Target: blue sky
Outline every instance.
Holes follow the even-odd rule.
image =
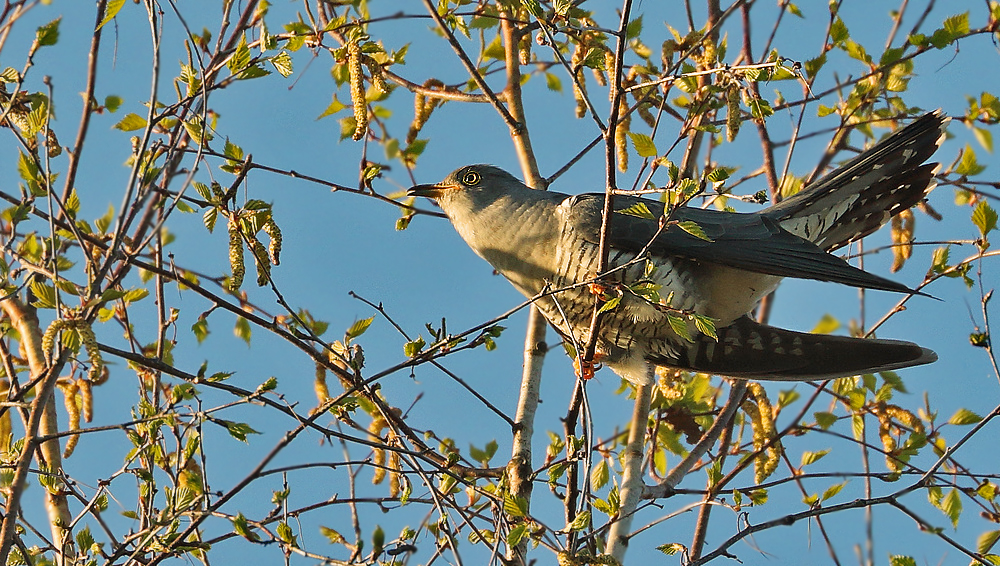
[[[271,202],[285,237],[284,256],[273,277],[289,303],[331,323],[327,339],[337,339],[354,320],[377,314],[349,292],[383,305],[396,322],[414,336],[445,317],[449,331],[458,332],[506,312],[524,299],[468,249],[446,221],[418,216],[405,232],[393,228],[400,212],[392,205],[258,170],[246,181],[246,195]],[[216,145],[226,136],[261,163],[355,186],[362,144],[341,140],[335,118],[318,119],[335,91],[342,101],[350,96],[330,78],[331,57],[302,50],[294,54],[295,74],[288,80],[277,75],[238,84],[212,95],[209,105],[220,113]],[[981,317],[977,296],[957,280],[945,280],[929,289],[940,301],[920,297],[879,331],[879,337],[912,340],[939,352],[939,363],[903,372],[910,392],[894,401],[916,410],[926,390],[943,421],[961,406],[984,415],[997,404],[998,383],[982,351],[969,347],[967,337]],[[115,23],[106,29],[96,98],[116,94],[125,100],[118,113],[95,116],[78,182],[84,218],[96,218],[121,201],[131,134],[111,128],[128,111],[144,115],[150,88],[149,31],[142,8],[128,1]],[[22,68],[25,48],[36,26],[63,15],[59,45],[39,51],[26,88],[42,90],[41,76],[53,76],[59,140],[69,146],[79,115],[93,11],[92,3],[57,1],[33,9],[0,51],[0,67]],[[214,371],[235,371],[233,383],[251,389],[273,375],[289,403],[313,406],[312,363],[287,345],[257,330],[250,347],[232,335],[233,317],[218,312],[210,317],[211,336],[201,345],[183,334],[175,356],[179,368],[193,372],[206,359]],[[412,425],[454,439],[460,448],[499,441],[498,464],[510,453],[506,426],[442,374],[425,365],[412,376],[402,371],[382,381],[382,391],[394,404],[408,409]],[[431,140],[414,173],[417,182],[434,182],[465,163],[487,162],[518,171],[507,129],[490,106],[449,103],[437,110],[420,136]],[[908,100],[912,104],[962,115],[964,95],[997,90],[997,48],[986,36],[921,57]],[[575,120],[568,79],[563,75],[564,93],[551,92],[539,77],[525,84],[528,123],[543,175],[551,175],[598,133],[590,119]],[[512,413],[516,402],[525,316],[523,310],[511,318],[495,352],[479,349],[447,358],[444,363],[504,411]],[[427,20],[403,20],[375,25],[368,31],[392,50],[413,42],[400,73],[418,84],[431,75],[453,84],[468,76]],[[825,283],[786,281],[779,290],[771,324],[809,331],[826,312],[846,320],[859,315],[857,291]],[[257,406],[227,410],[224,418],[246,421],[263,433],[246,446],[221,433],[208,436],[206,450],[218,450],[212,473],[235,480],[267,452],[289,425]],[[177,214],[168,226],[177,238],[172,247],[178,265],[214,275],[227,272],[225,231],[206,232],[199,214]],[[903,551],[918,556],[918,563],[952,562],[956,553],[888,509],[876,509],[877,559]],[[546,360],[536,444],[536,466],[544,455],[545,430],[558,430],[574,384],[569,360],[555,350]],[[127,441],[119,431],[85,436],[66,469],[82,480],[104,478],[119,468]],[[827,559],[821,538],[798,525],[763,534],[753,541],[768,553],[768,564],[822,563]],[[826,3],[800,6],[808,19],[786,22],[772,43],[785,56],[798,60],[813,56],[825,27]],[[955,208],[951,188],[939,188],[930,203],[946,217],[939,223],[917,213],[917,240],[976,237],[967,208]],[[632,403],[616,392],[620,379],[606,369],[589,386],[595,430],[604,435],[626,422]],[[120,363],[112,369],[111,382],[97,390],[96,425],[124,421],[135,398],[133,372]],[[847,1],[840,14],[859,43],[883,44],[891,7]],[[378,316],[362,340],[370,372],[402,362],[404,340]],[[603,152],[598,148],[550,187],[568,193],[603,190]],[[342,474],[323,470],[290,477],[297,504],[346,492]],[[183,55],[176,17],[166,5],[160,96],[173,100],[172,78]],[[637,539],[629,557],[657,556],[655,544],[689,541],[693,512]],[[669,35],[663,21],[682,29],[685,20],[656,2],[636,2],[635,13],[644,15],[646,42],[655,46]],[[955,123],[938,159],[949,163],[966,143],[972,143],[989,179],[995,180],[996,158],[978,146],[965,126]],[[749,126],[736,142],[719,148],[715,159],[742,164],[744,173],[759,166],[760,150]],[[267,512],[271,489],[281,488],[277,475],[237,499],[225,510],[259,516]],[[340,448],[304,437],[284,453],[283,462],[342,459]],[[1000,460],[985,436],[963,449],[959,458],[975,470],[996,470]],[[166,300],[181,311],[179,327],[183,332],[210,304],[172,287]],[[847,544],[863,540],[861,511],[830,516],[826,526]],[[829,136],[799,143],[790,170],[801,176],[812,169]],[[774,504],[752,512],[753,523],[803,507],[794,489],[774,493]],[[814,90],[824,91],[835,78],[861,72],[859,63],[835,52]],[[218,7],[177,3],[192,29],[217,29]],[[394,136],[403,137],[412,115],[412,97],[401,92],[388,102]],[[12,193],[18,181],[10,135],[0,137],[0,186]],[[933,246],[921,247],[895,279],[914,286],[924,278]],[[349,531],[343,510],[333,507],[327,516],[312,516],[302,539],[321,546],[313,521]],[[374,186],[385,195],[412,184],[397,161]],[[865,317],[869,324],[891,308],[897,297],[868,292]],[[981,3],[969,1],[942,3],[927,16],[930,23],[966,10],[982,11]],[[225,542],[230,557],[279,559],[279,551]],[[301,3],[277,1],[267,19],[273,28],[293,18]],[[755,6],[755,46],[769,33],[771,6]],[[779,112],[768,121],[774,136],[785,140],[797,115]],[[282,311],[268,290],[254,288],[248,276],[250,299],[276,315]],[[865,259],[867,269],[887,275],[892,255],[884,253]],[[770,98],[777,87],[790,99],[800,96],[797,83],[762,85],[761,93]],[[834,453],[852,463],[830,469],[859,469],[857,449],[841,444]],[[971,524],[959,537],[969,547],[985,526],[973,525],[972,509],[962,518]],[[735,530],[736,518],[720,520],[708,548]],[[397,518],[382,519],[370,508],[364,517],[385,524],[390,538],[398,531]],[[818,121],[813,104],[806,111],[807,128],[832,127],[836,120]],[[535,510],[551,524],[561,524],[558,507],[540,506]],[[155,312],[150,301],[135,308],[138,327]],[[120,330],[109,327],[98,332],[102,340],[122,344]],[[819,448],[791,440],[785,444],[794,463],[800,450]],[[936,525],[947,526],[947,518],[914,502]],[[118,481],[122,503],[132,501],[134,486]],[[884,230],[868,239],[867,248],[890,242]],[[746,545],[735,547],[748,564],[758,560]],[[703,476],[695,473],[683,487],[703,488]],[[985,263],[982,279],[995,282],[995,266]],[[372,10],[395,11],[400,4],[372,3]],[[858,481],[838,503],[860,495]],[[952,251],[953,259],[973,254],[969,246]],[[210,174],[227,184],[231,178],[214,167]],[[913,7],[901,30],[908,30],[918,10]],[[854,559],[849,545],[838,549],[847,561]],[[206,404],[228,400],[206,392]],[[618,181],[630,186],[636,167]],[[419,14],[421,5],[412,1],[403,8]],[[372,159],[382,160],[381,149],[371,144]],[[207,183],[210,172],[204,167],[196,179]],[[905,545],[888,533],[907,532]],[[671,499],[660,515],[680,507]],[[790,385],[773,385],[772,398]],[[217,522],[210,529],[225,531],[229,523]],[[618,3],[594,3],[607,11]],[[53,163],[64,168],[65,155]],[[812,389],[797,385],[805,397]]]

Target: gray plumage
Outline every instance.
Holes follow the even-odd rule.
[[[892,216],[918,203],[932,187],[936,164],[925,164],[944,138],[946,118],[936,111],[922,116],[795,195],[757,213],[731,213],[687,207],[674,211],[669,219],[696,223],[709,239],[698,238],[674,224],[660,230],[658,221],[616,212],[611,217],[609,268],[619,268],[603,284],[623,289],[647,277],[671,308],[714,318],[719,341],[701,334],[689,341],[676,334],[667,321],[667,309],[624,290],[620,303],[604,315],[596,344],[601,362],[632,383],[648,383],[653,365],[743,378],[793,380],[830,378],[902,368],[936,361],[934,352],[908,342],[800,333],[759,324],[747,317],[762,297],[774,290],[783,277],[813,279],[878,290],[914,292],[903,285],[859,269],[828,252],[875,231]],[[434,198],[469,246],[530,299],[545,290],[557,290],[534,303],[562,336],[586,344],[595,298],[586,284],[598,275],[598,248],[604,194],[571,195],[530,189],[504,170],[488,165],[471,165],[456,170],[440,183],[413,187],[408,194]],[[613,208],[618,212],[640,202],[658,218],[664,213],[662,202],[616,195]],[[652,274],[646,273],[646,258],[656,267]]]

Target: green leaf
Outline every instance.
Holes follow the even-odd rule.
[[[811,79],[815,77],[823,66],[827,61],[827,56],[825,52],[823,54],[815,58],[805,61],[804,67],[807,77]]]
[[[993,149],[993,140],[991,131],[984,128],[974,127],[972,129],[977,140],[983,148],[992,153]]]
[[[718,341],[718,338],[714,319],[703,315],[694,314],[693,317],[697,330],[701,333],[717,341]]]
[[[328,539],[331,544],[342,544],[346,543],[346,539],[337,531],[331,528],[323,526],[320,526],[319,528],[321,535]]]
[[[507,544],[511,547],[517,546],[526,534],[528,525],[526,524],[520,524],[510,530],[507,537]]]
[[[596,464],[590,474],[590,478],[592,490],[596,491],[604,487],[608,482],[610,478],[610,470],[606,460],[602,460]]]
[[[122,97],[112,94],[104,97],[104,106],[108,111],[112,113],[117,112],[119,107],[121,107],[122,103]]]
[[[248,522],[245,516],[240,512],[236,517],[232,519],[233,527],[236,534],[250,541],[254,542],[259,541],[259,536],[251,530]]]
[[[667,555],[671,556],[676,554],[680,552],[685,552],[687,549],[683,544],[679,543],[670,543],[657,546],[656,549],[661,552]]]
[[[988,531],[982,534],[978,537],[976,546],[977,550],[980,554],[984,554],[993,548],[1000,536],[1000,530],[996,530],[994,531]]]
[[[518,497],[506,492],[503,499],[503,511],[512,517],[517,518],[527,517],[528,512],[528,501],[524,498]]]
[[[965,408],[959,408],[953,416],[948,420],[948,424],[957,425],[967,425],[979,423],[982,419],[982,417],[975,413]]]
[[[824,314],[820,320],[812,330],[811,332],[815,334],[829,334],[834,332],[840,328],[841,324],[836,318],[829,314]]]
[[[104,17],[98,26],[95,31],[100,29],[111,20],[114,19],[125,3],[125,0],[109,0],[107,3],[105,8]]]
[[[889,561],[889,566],[916,566],[916,562],[913,558],[909,556],[899,555],[891,555]]]
[[[673,314],[667,313],[668,322],[672,330],[680,337],[689,342],[693,342],[689,332],[687,324],[684,318]]]
[[[865,428],[864,421],[861,415],[856,414],[851,416],[852,422],[852,431],[855,439],[860,441],[863,437]]]
[[[965,11],[965,13],[952,16],[946,19],[943,23],[942,28],[951,36],[951,40],[957,39],[960,36],[968,34],[970,32],[969,19],[969,13]]]
[[[140,301],[149,295],[149,291],[145,288],[136,288],[126,292],[123,297],[126,304],[129,304]]]
[[[813,463],[821,459],[831,452],[830,448],[825,450],[817,451],[807,451],[802,454],[800,466],[804,467]]]
[[[970,144],[967,144],[963,153],[960,161],[954,170],[958,175],[971,176],[977,175],[983,171],[986,167],[978,163],[975,153]]]
[[[316,119],[318,120],[331,115],[335,114],[348,107],[348,106],[338,100],[336,93],[335,95],[334,93],[332,102],[328,106]]]
[[[282,51],[277,54],[269,58],[269,61],[282,76],[287,78],[289,76],[293,73],[293,64],[290,56],[286,51]]]
[[[620,304],[621,298],[621,294],[610,298],[601,305],[598,312],[601,313],[610,311],[616,308]]]
[[[36,32],[36,39],[35,39],[39,46],[44,46],[55,45],[59,38],[59,26],[61,19],[60,17],[38,28]]]
[[[941,501],[939,507],[951,521],[955,529],[957,525],[962,509],[961,494],[958,489],[952,488],[944,497]]]
[[[982,236],[985,236],[997,227],[998,216],[996,211],[992,209],[986,200],[982,200],[975,208],[971,217],[972,222],[979,230]]]
[[[762,120],[767,117],[771,116],[774,112],[769,103],[765,99],[751,97],[748,103],[748,107],[750,108],[751,114],[755,119]]]
[[[56,295],[55,288],[40,281],[32,281],[30,288],[36,299],[31,304],[37,308],[55,308],[56,302]]]
[[[372,323],[375,317],[373,316],[368,318],[355,321],[346,332],[346,336],[350,339],[356,338],[362,335],[369,327]]]
[[[712,242],[712,240],[706,235],[704,231],[696,222],[690,221],[679,221],[677,226],[689,234],[705,241]]]
[[[640,157],[656,157],[659,153],[651,137],[645,134],[639,133],[627,132],[632,141],[636,151]]]
[[[822,500],[826,501],[832,498],[838,494],[847,484],[849,480],[846,480],[840,483],[835,484],[827,488],[824,492],[822,496]]]
[[[138,130],[146,127],[147,123],[146,119],[134,113],[128,113],[113,127],[125,132]]]
[[[655,220],[656,216],[651,212],[646,204],[640,202],[623,209],[615,211],[618,213],[637,217],[651,220]]]
[[[416,356],[424,347],[426,344],[425,340],[419,336],[416,340],[412,340],[408,342],[404,345],[404,355],[409,358]]]
[[[837,44],[845,40],[849,37],[849,31],[841,18],[837,17],[831,25],[830,30],[830,37],[833,43]]]
[[[544,14],[543,9],[537,0],[521,0],[521,4],[528,10],[531,15],[538,19],[543,18]]]
[[[233,75],[237,75],[246,69],[249,65],[251,57],[250,51],[246,40],[245,35],[241,35],[239,43],[227,63],[227,67]]]
[[[249,347],[250,344],[252,331],[249,323],[244,317],[238,317],[234,329],[234,335],[244,340]]]
[[[553,73],[547,72],[545,74],[546,84],[547,88],[552,91],[557,92],[562,92],[561,80],[558,75]]]
[[[816,420],[817,424],[821,429],[826,430],[835,423],[838,419],[838,417],[832,413],[828,412],[815,412],[814,417]]]
[[[196,338],[198,343],[201,344],[206,339],[210,332],[208,326],[207,318],[200,318],[192,325],[191,329]]]
[[[591,517],[591,513],[587,511],[583,511],[575,517],[573,521],[566,528],[571,531],[581,531],[589,526]]]
[[[231,436],[241,441],[247,443],[247,434],[262,434],[255,430],[246,423],[241,423],[232,421],[220,420],[220,421],[227,429]]]

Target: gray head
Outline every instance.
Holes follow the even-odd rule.
[[[463,166],[454,171],[439,183],[413,186],[406,193],[411,196],[421,196],[433,198],[449,216],[461,211],[467,212],[480,210],[504,197],[514,196],[523,191],[533,191],[511,174],[495,166],[483,164]]]

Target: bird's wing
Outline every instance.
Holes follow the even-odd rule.
[[[784,230],[775,219],[756,213],[730,213],[682,206],[669,219],[696,223],[708,239],[696,237],[676,224],[671,224],[660,230],[659,220],[640,217],[620,212],[640,203],[645,205],[655,218],[661,218],[664,208],[663,203],[634,197],[616,196],[608,243],[614,248],[638,253],[644,249],[652,256],[679,258],[717,264],[762,274],[833,282],[859,287],[900,292],[914,292],[906,286],[853,267],[842,259],[826,252],[811,242]],[[584,239],[596,244],[599,240],[604,199],[604,194],[585,194],[569,198],[567,222]]]

